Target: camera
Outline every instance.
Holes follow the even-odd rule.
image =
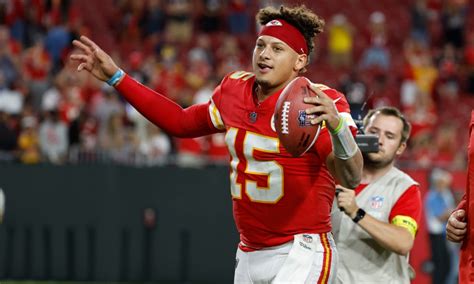
[[[364,134],[363,127],[363,122],[360,120],[355,120],[356,125],[358,129],[355,139],[356,142],[361,152],[366,153],[378,152],[379,150],[379,145],[378,136],[373,134]]]

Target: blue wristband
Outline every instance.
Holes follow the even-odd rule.
[[[110,79],[106,81],[107,84],[111,86],[115,86],[118,82],[124,75],[125,74],[123,70],[119,69],[115,72],[115,73]]]

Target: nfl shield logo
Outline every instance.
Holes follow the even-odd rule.
[[[312,243],[313,239],[312,236],[305,234],[303,236],[303,240],[307,243]]]
[[[315,118],[315,116],[316,115],[312,114],[307,115],[305,110],[299,110],[298,115],[298,124],[300,127],[311,126],[311,120]]]
[[[371,208],[375,209],[379,209],[383,206],[384,198],[385,197],[379,196],[373,196],[371,199],[370,204]]]

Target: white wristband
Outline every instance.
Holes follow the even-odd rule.
[[[357,153],[358,149],[357,143],[356,143],[351,131],[344,118],[340,117],[341,122],[339,123],[343,125],[338,126],[338,128],[335,133],[329,131],[331,135],[332,145],[333,151],[335,156],[340,159],[346,160],[352,157]]]

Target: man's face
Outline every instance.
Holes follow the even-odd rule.
[[[364,153],[364,161],[366,164],[376,168],[382,168],[392,163],[397,156],[401,155],[406,147],[406,143],[401,143],[403,126],[403,122],[398,117],[376,113],[371,118],[365,128],[365,133],[370,134],[376,134],[379,138],[379,151],[374,153]]]
[[[305,66],[306,55],[298,55],[294,50],[281,40],[271,36],[260,36],[257,40],[253,55],[253,68],[256,78],[257,83],[265,87],[270,88],[281,87],[298,75],[298,70]]]

